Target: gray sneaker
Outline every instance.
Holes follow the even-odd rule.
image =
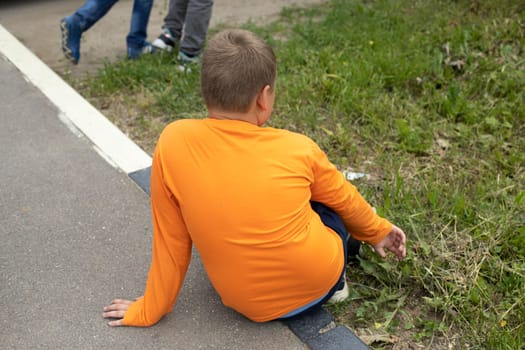
[[[192,56],[190,56],[181,51],[180,50],[177,57],[178,65],[178,69],[182,72],[188,73],[191,72],[191,68],[198,65],[200,63],[200,59],[201,59],[200,55]]]
[[[164,27],[161,33],[158,38],[153,41],[152,44],[154,47],[160,50],[169,52],[173,51],[177,43],[177,40],[172,33],[168,28]]]

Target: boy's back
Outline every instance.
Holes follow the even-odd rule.
[[[168,126],[159,140],[155,157],[160,159],[164,178],[161,184],[154,183],[159,179],[153,173],[152,188],[165,187],[178,202],[188,233],[198,250],[211,280],[226,304],[257,321],[266,321],[283,315],[283,311],[291,311],[324,295],[338,279],[344,262],[341,240],[335,233],[325,227],[310,207],[311,187],[322,185],[314,181],[321,173],[328,177],[336,177],[335,182],[341,181],[342,177],[328,161],[324,162],[316,145],[305,136],[272,128],[263,128],[239,120],[182,120]],[[165,193],[165,190],[152,192],[152,199]],[[177,235],[177,227],[165,228]]]

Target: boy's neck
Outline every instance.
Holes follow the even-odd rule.
[[[208,109],[208,117],[213,119],[226,120],[235,120],[244,121],[256,125],[260,125],[256,114],[251,111],[245,112],[246,113],[240,112],[233,112],[223,111],[215,109]]]
[[[244,121],[261,127],[269,118],[272,112],[275,96],[274,92],[269,85],[266,85],[256,97],[255,96],[246,112],[240,112],[223,110],[220,108],[208,106],[208,117],[216,119],[235,120]]]
[[[270,87],[270,85],[266,85],[257,96],[254,97],[246,112],[227,111],[220,108],[208,106],[208,117],[216,119],[237,120],[244,121],[254,125],[261,126],[266,122],[272,113],[274,99],[275,95],[273,91]]]

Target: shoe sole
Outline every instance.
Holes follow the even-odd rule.
[[[66,58],[74,64],[78,64],[78,60],[74,57],[72,50],[68,47],[67,42],[68,41],[69,31],[67,27],[67,23],[65,20],[61,20],[60,24],[62,44],[62,50]]]

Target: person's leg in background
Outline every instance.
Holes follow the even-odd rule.
[[[170,52],[174,50],[180,41],[181,37],[189,1],[190,0],[170,0],[169,3],[168,12],[164,19],[164,22],[161,33],[158,38],[154,40],[152,44],[158,49]]]
[[[212,13],[213,4],[213,0],[190,0],[187,7],[182,38],[180,46],[179,52],[190,58],[198,56],[201,54],[207,34]]]
[[[85,4],[76,10],[75,13],[62,19],[60,25],[62,36],[62,47],[64,54],[68,60],[75,64],[77,64],[80,58],[80,40],[83,32],[87,31],[90,28],[107,13],[118,0],[88,0]]]
[[[207,34],[212,13],[213,4],[213,0],[170,0],[168,13],[164,20],[163,30],[159,37],[152,43],[155,48],[167,51],[172,51],[180,42],[178,55],[179,69],[186,71],[188,70],[187,65],[199,62],[201,54]]]
[[[118,0],[88,0],[83,6],[78,9],[72,16],[74,21],[76,21],[83,32],[87,31],[93,25],[108,12]]]
[[[127,41],[128,57],[132,59],[136,59],[143,53],[151,53],[153,50],[152,46],[147,41],[147,28],[149,21],[151,11],[153,4],[153,0],[134,0],[129,33],[126,40]]]

